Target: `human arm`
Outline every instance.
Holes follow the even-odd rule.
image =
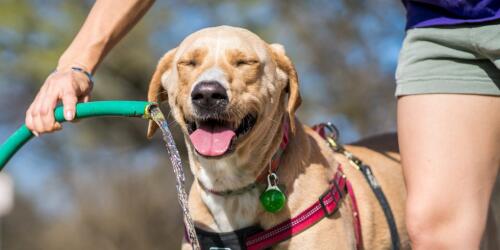
[[[26,126],[37,135],[41,133],[50,132],[61,129],[61,125],[54,120],[53,111],[59,100],[63,102],[65,119],[72,120],[75,115],[75,104],[80,101],[87,102],[90,98],[92,83],[84,73],[71,69],[77,67],[93,74],[106,55],[141,18],[148,10],[155,0],[97,0],[80,30],[70,45],[59,59],[56,71],[48,76],[34,100],[26,112]]]

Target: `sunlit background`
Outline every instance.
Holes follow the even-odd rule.
[[[225,24],[247,28],[261,36],[265,41],[282,43],[297,67],[300,79],[303,102],[298,115],[306,125],[322,121],[333,121],[339,126],[343,142],[349,142],[373,134],[395,130],[394,72],[405,25],[402,3],[393,0],[359,1],[178,1],[165,0],[157,2],[146,16],[109,55],[97,72],[92,100],[145,100],[149,80],[157,61],[163,53],[174,47],[187,35],[201,28]],[[0,246],[4,249],[177,249],[182,235],[182,223],[174,189],[174,181],[167,155],[159,136],[151,141],[145,139],[146,122],[138,119],[115,118],[111,119],[98,118],[64,125],[64,131],[32,140],[7,165],[6,172],[12,176],[15,186],[15,204],[11,213],[0,219]],[[76,33],[92,5],[92,1],[62,0],[0,0],[0,144],[24,121],[25,112],[45,78],[55,68],[58,58]],[[185,158],[183,142],[177,127],[172,124],[176,137]]]

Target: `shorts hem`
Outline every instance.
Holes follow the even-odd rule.
[[[500,82],[500,79],[482,78],[466,79],[462,78],[458,79],[448,78],[418,78],[420,79],[402,80],[397,80],[397,84],[395,94],[396,97],[406,95],[429,94],[466,94],[487,95],[500,96],[500,89],[494,82]]]

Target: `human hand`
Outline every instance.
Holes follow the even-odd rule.
[[[26,113],[25,124],[37,137],[40,134],[60,130],[62,127],[60,123],[55,121],[53,111],[59,101],[62,101],[65,119],[69,121],[73,120],[75,116],[77,102],[88,102],[90,99],[90,95],[93,85],[91,78],[84,73],[73,68],[69,67],[70,68],[60,69],[48,76]]]

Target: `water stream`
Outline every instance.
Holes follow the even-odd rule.
[[[163,134],[163,139],[166,144],[166,146],[176,179],[176,189],[179,201],[184,217],[184,222],[188,239],[193,249],[194,250],[199,250],[201,249],[197,238],[192,218],[189,212],[188,203],[188,196],[185,189],[185,176],[180,156],[173,138],[169,128],[168,123],[165,118],[159,107],[155,106],[150,108],[151,119],[157,123]]]

